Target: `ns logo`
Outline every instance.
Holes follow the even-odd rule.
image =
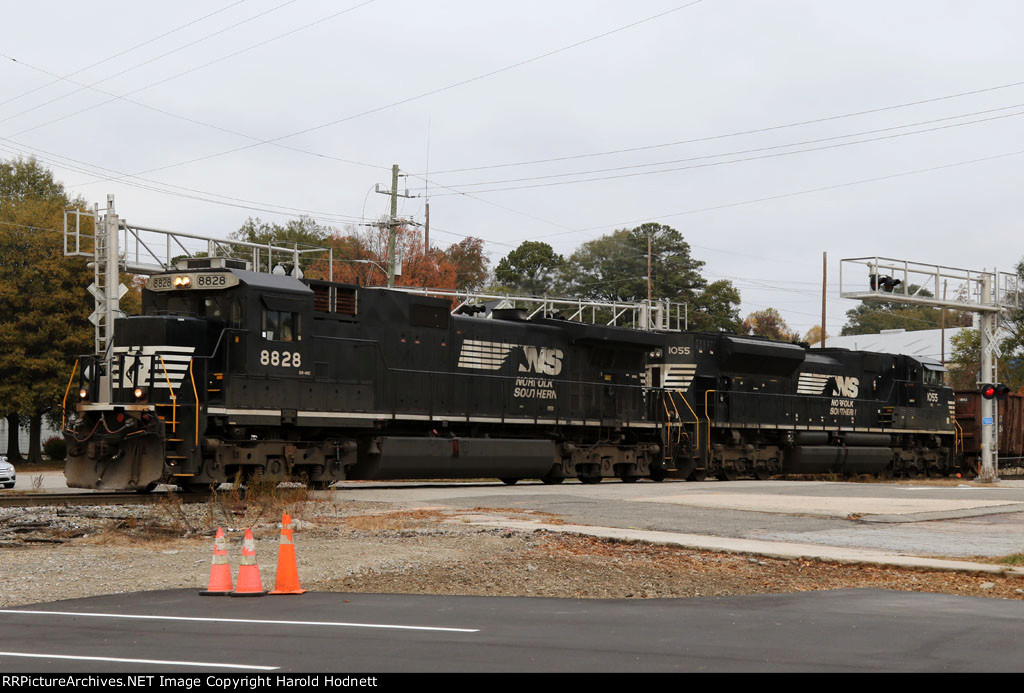
[[[523,346],[524,353],[526,358],[526,363],[519,363],[519,372],[534,372],[540,374],[555,376],[561,374],[563,353],[562,349],[542,347]]]
[[[839,396],[849,398],[857,398],[859,391],[859,379],[855,377],[834,376],[834,386],[833,396]]]

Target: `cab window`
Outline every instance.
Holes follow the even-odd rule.
[[[264,310],[262,330],[264,339],[275,341],[297,341],[301,339],[299,328],[299,314],[294,312]]]

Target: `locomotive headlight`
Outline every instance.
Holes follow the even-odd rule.
[[[173,284],[175,288],[188,288],[191,284],[191,278],[188,276],[178,276],[173,279]]]
[[[86,388],[81,388],[79,392],[79,398],[83,400],[87,398],[88,394],[88,392]]]
[[[134,390],[134,395],[137,400],[141,400],[145,398],[146,392],[145,388],[137,387]]]

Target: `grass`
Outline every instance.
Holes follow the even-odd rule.
[[[995,562],[1000,564],[1017,566],[1018,565],[1024,565],[1024,553],[1015,553],[1017,554],[1012,554],[998,558]]]

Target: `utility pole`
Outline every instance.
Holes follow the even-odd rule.
[[[425,202],[425,222],[424,245],[426,251],[429,251],[430,247],[429,238],[429,233],[430,211],[429,202]]]
[[[388,286],[393,288],[395,273],[395,250],[397,227],[397,208],[399,167],[396,163],[392,168],[392,176],[391,199],[389,226],[388,251]]]
[[[652,249],[652,235],[649,228],[647,235],[647,299],[649,303],[652,299],[651,265],[652,265],[651,255]]]
[[[821,348],[825,348],[826,344],[826,303],[827,281],[827,252],[823,252],[823,270],[822,293],[822,307],[821,330]]]
[[[409,195],[407,190],[405,194],[398,193],[399,165],[394,164],[392,168],[392,182],[390,190],[381,190],[377,187],[376,192],[390,195],[391,200],[390,207],[390,215],[387,225],[389,230],[388,241],[388,287],[394,287],[396,256],[396,244],[397,228],[407,222],[399,219],[397,213],[398,197],[411,198],[416,196]]]

